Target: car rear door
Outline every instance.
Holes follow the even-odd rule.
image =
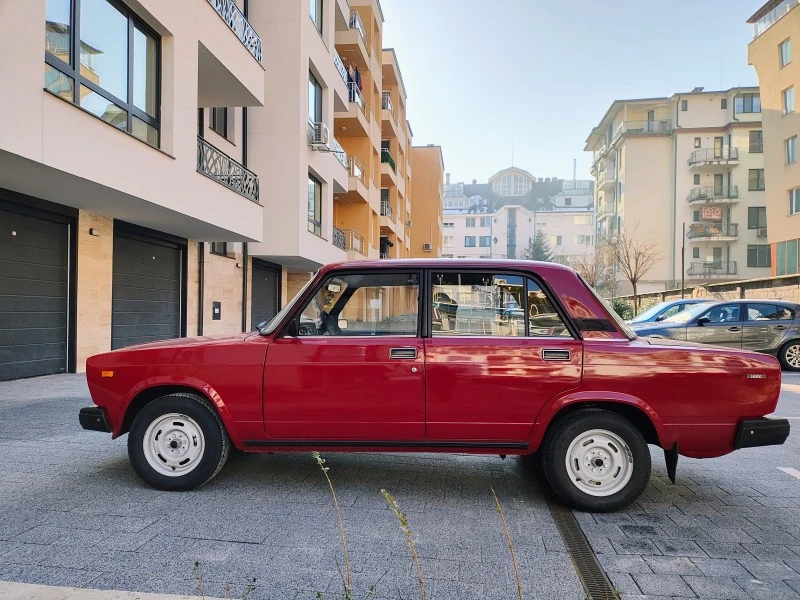
[[[756,351],[773,351],[777,349],[786,333],[792,326],[796,314],[788,307],[782,304],[765,302],[747,302],[746,319],[744,323],[743,344],[744,349]]]
[[[742,348],[743,325],[742,316],[745,305],[740,303],[730,303],[732,304],[715,305],[704,312],[687,325],[686,332],[686,340],[692,342],[737,348]],[[709,318],[708,322],[703,322],[704,318]]]
[[[464,441],[472,445],[491,445],[499,442],[524,443],[542,406],[551,398],[579,385],[582,371],[582,342],[573,336],[555,305],[536,281],[521,274],[472,269],[442,270],[431,271],[429,293],[433,325],[430,337],[425,340],[426,356],[426,437],[430,442]],[[446,318],[437,318],[435,302],[445,294],[451,300]]]

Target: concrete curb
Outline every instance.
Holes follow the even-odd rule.
[[[0,600],[190,600],[199,599],[199,596],[143,593],[112,590],[101,590],[85,589],[28,584],[4,581],[0,581]],[[204,600],[223,600],[206,596]]]

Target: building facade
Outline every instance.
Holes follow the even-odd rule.
[[[770,275],[770,254],[768,249],[760,95],[757,87],[708,92],[698,89],[669,97],[615,101],[587,140],[586,150],[593,151],[592,171],[595,176],[597,240],[614,240],[621,230],[635,239],[653,241],[660,260],[643,278],[638,286],[640,291],[656,291],[679,285],[682,280],[696,283],[708,280],[730,280]],[[617,281],[619,291],[630,293],[629,286],[610,266],[609,278]]]
[[[767,238],[770,244],[772,275],[787,275],[800,273],[800,168],[797,163],[797,140],[800,133],[800,117],[795,109],[795,89],[800,90],[800,61],[796,56],[800,26],[800,13],[796,0],[773,1],[764,4],[748,21],[753,24],[755,37],[749,46],[749,62],[756,70],[760,84],[764,145],[764,166],[767,183],[765,192],[767,218],[770,224]]]
[[[412,196],[414,200],[414,210],[411,228],[410,256],[415,258],[442,257],[442,233],[444,161],[441,147],[432,145],[412,147],[411,153],[415,176],[411,181]]]

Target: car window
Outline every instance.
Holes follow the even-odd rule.
[[[667,309],[659,316],[663,319],[669,318],[681,312],[685,309],[685,306],[681,304],[675,305]]]
[[[720,305],[708,310],[705,314],[701,315],[709,318],[709,323],[719,323],[736,322],[740,321],[740,305]]]
[[[327,279],[314,296],[301,311],[297,328],[299,336],[416,336],[418,331],[419,313],[419,275],[414,273],[396,273],[368,274],[337,275]]]
[[[696,317],[701,315],[708,308],[702,304],[696,304],[698,305],[693,305],[685,310],[676,314],[668,318],[663,322],[674,323],[687,323]]]
[[[632,319],[631,318],[631,323],[645,322],[659,314],[659,312],[669,303],[665,302],[662,302],[651,307],[641,313]]]
[[[526,336],[526,326],[531,336],[570,336],[569,332],[549,299],[538,284],[527,278],[517,275],[467,271],[468,272],[432,273],[432,336],[483,336],[516,337]]]
[[[794,312],[784,306],[775,304],[762,303],[756,304],[748,304],[748,321],[755,321],[791,320],[794,318]]]

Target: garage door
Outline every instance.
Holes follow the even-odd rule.
[[[279,312],[280,292],[280,269],[254,259],[252,265],[252,289],[251,312],[251,325],[253,329],[260,323],[271,319]]]
[[[113,261],[112,322],[112,349],[148,342],[180,337],[182,318],[182,289],[183,255],[184,249],[181,245],[140,236],[117,230],[114,238]]]
[[[66,372],[68,358],[69,226],[65,223],[0,210],[0,380],[4,380]]]

